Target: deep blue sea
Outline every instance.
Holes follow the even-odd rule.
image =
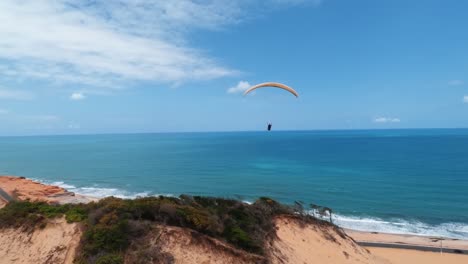
[[[300,201],[329,206],[335,211],[335,221],[341,226],[360,230],[440,236],[468,239],[468,129],[439,130],[384,130],[271,132],[195,133],[90,135],[72,136],[0,137],[0,174],[18,175],[62,186],[77,193],[101,197],[111,195],[123,197],[131,197],[149,195],[175,195],[184,194],[229,197],[251,202],[261,196],[268,196],[285,203]]]

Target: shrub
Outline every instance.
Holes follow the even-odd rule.
[[[233,226],[235,227],[230,227],[226,228],[225,236],[226,236],[227,241],[235,245],[236,246],[246,250],[249,251],[257,253],[261,253],[262,251],[261,247],[258,245],[256,245],[256,243],[251,236],[238,226]]]
[[[0,211],[0,228],[11,227],[21,227],[26,230],[31,230],[37,225],[44,226],[43,221],[47,218],[52,218],[62,216],[67,209],[69,205],[52,205],[41,202],[19,201],[11,202]]]
[[[38,204],[37,205],[37,213],[44,215],[47,218],[54,218],[63,215],[67,209],[68,205],[52,205],[44,203],[40,203]]]
[[[306,214],[298,215],[297,212],[303,212],[302,203],[296,203],[295,207],[283,205],[268,197],[261,197],[254,203],[250,205],[236,200],[208,197],[183,195],[179,198],[158,196],[139,198],[131,200],[109,197],[93,203],[76,205],[51,205],[39,202],[11,202],[4,208],[0,210],[0,227],[21,227],[32,230],[36,225],[45,226],[45,219],[65,215],[67,222],[82,222],[84,227],[84,234],[81,240],[81,246],[77,256],[77,261],[81,263],[123,263],[122,252],[126,252],[130,244],[139,245],[139,238],[147,234],[153,224],[165,224],[193,229],[199,232],[227,242],[238,248],[253,253],[262,254],[265,241],[275,231],[273,220],[275,216],[284,214],[329,224],[323,221],[315,220]],[[139,254],[133,254],[134,259],[142,260],[158,256],[170,262],[170,256],[161,252],[151,252],[150,246],[144,250],[140,247],[132,246],[130,250],[141,250]]]
[[[65,213],[65,217],[68,223],[85,221],[84,220],[88,218],[87,212],[84,208],[76,207],[70,209]]]
[[[177,214],[181,216],[183,221],[185,222],[185,225],[182,223],[183,226],[187,226],[192,228],[196,230],[204,230],[208,229],[211,224],[209,215],[206,211],[202,210],[192,207],[182,207],[177,210]]]
[[[117,252],[125,249],[129,245],[129,240],[127,232],[128,228],[128,222],[125,220],[119,220],[116,222],[112,222],[88,227],[88,229],[85,233],[83,242],[85,246],[84,245],[84,250],[86,255],[95,255],[101,251],[110,252]]]

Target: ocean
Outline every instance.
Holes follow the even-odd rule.
[[[17,175],[64,187],[73,192],[100,197],[108,196],[129,197],[152,195],[178,195],[183,194],[226,197],[251,202],[261,196],[268,196],[284,203],[303,202],[306,208],[311,203],[332,207],[335,221],[340,226],[357,230],[435,236],[468,239],[468,129],[423,129],[418,130],[366,130],[271,132],[173,133],[13,137],[0,137],[0,174]]]

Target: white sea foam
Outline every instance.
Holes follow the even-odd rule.
[[[67,190],[80,194],[87,196],[90,196],[100,198],[111,196],[122,198],[132,198],[149,196],[151,192],[144,192],[134,193],[114,188],[89,187],[80,187],[76,188],[67,188]]]
[[[49,184],[51,185],[58,186],[66,189],[73,188],[75,188],[75,186],[66,184],[65,183],[61,181],[56,181],[58,182],[53,182]]]
[[[92,197],[101,198],[112,196],[120,198],[130,199],[131,198],[151,196],[158,196],[159,194],[148,192],[150,191],[138,192],[131,192],[124,190],[116,188],[108,188],[97,186],[93,186],[77,187],[73,185],[65,183],[62,181],[51,182],[47,182],[35,179],[33,180],[38,181],[42,183],[61,187],[71,192],[83,195]],[[174,196],[171,194],[161,194],[165,196]]]
[[[338,215],[334,214],[333,219],[334,223],[342,227],[361,231],[376,232],[399,234],[408,234],[428,236],[442,237],[460,239],[468,239],[468,224],[452,222],[433,225],[418,221],[411,221],[403,219],[397,219],[385,220],[374,217],[362,217]]]

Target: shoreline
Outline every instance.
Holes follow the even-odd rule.
[[[419,235],[397,234],[361,231],[350,229],[344,229],[345,233],[356,241],[361,246],[372,249],[381,248],[399,250],[422,251],[426,251],[450,253],[456,253],[464,255],[468,255],[468,240]],[[64,188],[52,185],[48,185],[23,177],[4,175],[0,175],[0,208],[6,205],[6,203],[12,199],[38,201],[61,204],[74,203],[86,203],[98,201],[99,198],[82,195],[70,192]]]
[[[397,234],[361,231],[349,229],[344,229],[346,234],[354,239],[361,246],[373,248],[386,248],[410,250],[449,253],[468,254],[468,240],[467,240],[429,236],[402,234]]]

